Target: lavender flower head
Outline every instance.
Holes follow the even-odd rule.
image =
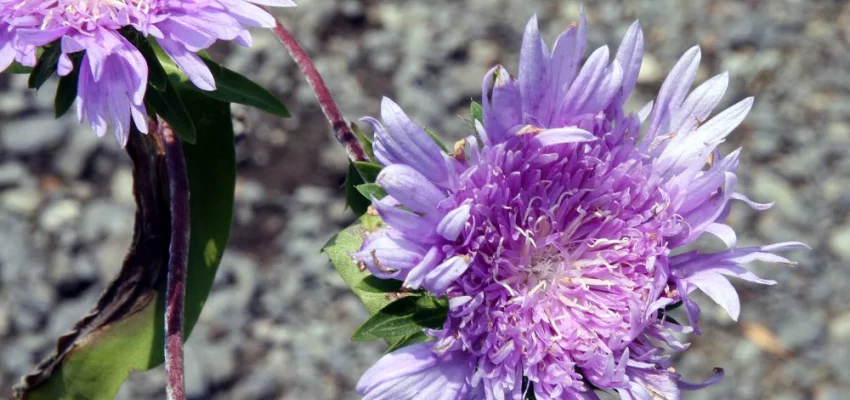
[[[0,0],[0,71],[4,70],[14,61],[29,67],[36,65],[36,49],[59,40],[61,53],[56,72],[62,77],[72,72],[73,64],[69,54],[85,51],[80,67],[76,103],[77,115],[80,122],[87,118],[97,136],[103,136],[110,126],[123,146],[126,142],[131,122],[142,132],[147,132],[144,98],[148,74],[148,67],[141,53],[119,33],[119,29],[129,27],[144,35],[153,37],[199,89],[215,90],[215,82],[210,71],[195,52],[208,48],[217,40],[233,40],[244,46],[251,46],[251,37],[247,27],[274,27],[274,18],[257,5],[288,7],[296,5],[290,0]]]
[[[735,191],[739,151],[720,157],[716,147],[746,116],[753,102],[750,97],[709,118],[727,88],[728,76],[722,73],[690,91],[699,64],[700,50],[694,46],[678,61],[663,84],[657,99],[635,114],[624,112],[623,105],[635,86],[642,59],[643,37],[637,21],[630,27],[612,61],[607,47],[598,48],[580,65],[586,37],[585,17],[561,34],[550,53],[540,36],[535,17],[526,26],[516,80],[500,65],[488,72],[483,81],[483,124],[476,122],[477,136],[467,137],[448,155],[390,99],[382,100],[382,123],[365,117],[375,130],[374,154],[384,167],[376,181],[389,195],[372,203],[388,226],[369,236],[354,257],[379,278],[403,280],[405,286],[449,298],[448,317],[442,329],[428,332],[436,340],[402,348],[385,356],[363,375],[356,389],[368,399],[525,399],[530,392],[538,399],[596,399],[595,389],[616,391],[624,399],[680,399],[680,390],[700,388],[722,378],[722,370],[701,384],[688,384],[671,368],[670,353],[688,348],[672,334],[698,332],[700,307],[688,296],[699,288],[736,319],[739,314],[739,299],[727,276],[772,285],[740,266],[753,261],[792,263],[774,252],[807,248],[796,242],[757,247],[736,247],[735,231],[723,223],[734,199],[761,210],[771,205],[754,203]],[[728,249],[712,253],[691,251],[673,255],[673,251],[692,242],[705,233],[718,237]],[[683,303],[689,322],[682,326],[667,319],[664,309]]]

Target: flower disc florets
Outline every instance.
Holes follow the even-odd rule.
[[[141,132],[147,132],[144,98],[148,74],[148,67],[143,56],[118,30],[129,27],[154,39],[196,86],[203,90],[215,90],[215,82],[209,69],[195,52],[208,48],[217,40],[233,40],[241,45],[250,46],[251,37],[247,27],[274,27],[274,18],[257,5],[282,6],[295,6],[291,0],[0,0],[0,71],[5,70],[14,60],[29,68],[36,65],[36,49],[57,41],[61,53],[56,69],[60,76],[68,75],[75,67],[70,54],[84,52],[80,65],[76,102],[78,119],[88,119],[94,131],[102,137],[110,126],[123,146],[126,142],[131,120]]]
[[[384,168],[376,181],[389,195],[372,203],[389,227],[367,237],[360,251],[352,255],[378,277],[403,280],[405,286],[449,298],[448,317],[441,330],[429,332],[435,341],[406,347],[388,354],[365,374],[357,388],[368,399],[522,399],[532,392],[537,399],[596,399],[595,389],[616,390],[624,399],[679,399],[679,390],[704,386],[684,383],[670,366],[668,352],[686,349],[671,334],[696,331],[700,308],[687,295],[700,288],[737,319],[739,300],[726,275],[769,284],[738,265],[754,260],[789,262],[771,252],[805,247],[798,243],[736,249],[734,231],[723,223],[732,199],[744,200],[753,207],[766,208],[734,192],[739,151],[720,159],[715,148],[741,121],[753,103],[750,98],[707,120],[726,88],[726,74],[711,79],[688,94],[699,60],[699,49],[690,49],[674,68],[655,102],[637,114],[627,114],[622,107],[635,84],[642,57],[642,36],[638,24],[633,24],[612,63],[607,48],[597,49],[579,69],[585,34],[584,19],[561,35],[551,53],[540,38],[533,18],[525,31],[518,80],[498,66],[485,76],[482,96],[484,124],[476,122],[477,134],[457,144],[453,153],[447,154],[388,98],[381,105],[384,125],[368,117],[376,132],[374,154]],[[718,236],[730,249],[720,252],[670,254],[706,232]],[[684,303],[690,326],[668,322],[665,307]],[[722,377],[718,372],[706,385]]]

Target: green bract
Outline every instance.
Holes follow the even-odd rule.
[[[378,279],[356,264],[349,254],[359,250],[365,237],[380,228],[384,224],[378,216],[364,215],[329,241],[323,249],[343,280],[363,303],[371,316],[354,334],[352,339],[358,341],[382,339],[389,345],[388,351],[413,344],[431,340],[424,332],[423,328],[439,328],[445,320],[448,306],[446,299],[438,299],[422,293],[402,290],[400,281]]]

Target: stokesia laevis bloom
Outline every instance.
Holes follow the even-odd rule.
[[[130,27],[144,35],[155,38],[162,48],[197,87],[203,90],[215,90],[215,82],[210,71],[195,52],[208,48],[217,40],[233,40],[244,46],[251,46],[249,27],[274,27],[274,18],[259,6],[263,5],[284,7],[296,5],[290,0],[0,0],[0,71],[5,70],[14,60],[30,68],[36,64],[36,49],[58,40],[62,50],[56,72],[63,77],[72,71],[73,63],[68,54],[85,51],[80,65],[76,105],[78,120],[87,119],[98,136],[103,136],[110,127],[123,146],[126,142],[131,122],[142,132],[147,132],[144,98],[148,74],[148,67],[141,53],[119,33],[119,29]]]
[[[367,237],[360,251],[352,255],[379,278],[404,280],[404,286],[448,297],[449,311],[443,329],[428,332],[436,341],[407,346],[385,356],[364,374],[356,389],[368,400],[434,399],[524,399],[529,391],[539,399],[596,399],[595,389],[616,391],[624,399],[680,399],[680,390],[703,387],[722,378],[722,369],[700,385],[683,382],[671,366],[669,353],[686,349],[672,334],[698,332],[699,308],[688,296],[699,288],[737,319],[740,301],[727,276],[772,285],[740,266],[755,260],[790,264],[775,252],[808,247],[795,242],[758,247],[736,247],[735,231],[723,223],[734,199],[765,210],[735,190],[739,151],[721,157],[715,147],[742,121],[753,103],[750,97],[709,118],[727,88],[727,74],[716,75],[690,92],[701,56],[697,46],[684,53],[663,84],[655,101],[635,114],[625,113],[622,105],[633,90],[642,61],[643,41],[639,23],[632,24],[612,61],[607,47],[598,48],[580,65],[587,31],[584,17],[559,36],[551,53],[540,37],[535,17],[525,27],[517,80],[499,65],[486,74],[483,84],[483,124],[476,122],[477,134],[458,143],[448,155],[392,101],[383,99],[380,121],[364,118],[375,129],[374,156],[385,166],[376,181],[389,195],[372,203],[388,226]],[[672,253],[706,233],[719,237],[728,249],[712,253],[696,251]],[[682,325],[669,321],[664,310],[682,302],[690,323]]]

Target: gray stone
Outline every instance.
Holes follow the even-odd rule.
[[[133,181],[132,170],[129,168],[120,168],[113,174],[110,186],[110,193],[113,200],[117,203],[135,207],[135,199],[133,193]]]
[[[55,299],[52,287],[44,282],[35,281],[30,283],[29,285],[9,288],[7,293],[10,303],[15,310],[10,316],[12,324],[16,329],[22,332],[34,332],[40,330],[44,323],[44,320],[48,312],[50,312]]]
[[[237,201],[249,203],[256,203],[264,201],[267,196],[265,189],[260,183],[254,180],[244,179],[237,179],[235,191],[235,197]]]
[[[55,160],[55,164],[59,172],[65,177],[71,179],[77,179],[82,173],[85,166],[94,150],[101,142],[89,128],[84,126],[77,126],[66,142],[60,149]]]
[[[645,55],[640,70],[638,77],[638,82],[643,84],[650,83],[658,83],[662,81],[666,74],[662,69],[657,58],[651,55]]]
[[[11,327],[9,317],[9,313],[8,306],[4,305],[5,304],[0,304],[0,338],[5,337],[9,334]]]
[[[850,313],[845,313],[832,318],[829,324],[829,334],[831,339],[839,343],[850,343]]]
[[[29,371],[32,362],[34,361],[28,349],[25,348],[14,341],[8,340],[10,341],[4,340],[4,346],[0,347],[0,365],[2,365],[4,371],[17,375],[22,375]]]
[[[184,358],[184,372],[186,396],[193,399],[205,398],[209,387],[209,381],[205,375],[204,370],[209,366],[206,364],[209,360],[203,359],[201,353],[197,352],[192,352],[186,351]]]
[[[850,386],[841,386],[829,385],[824,387],[818,388],[816,391],[815,400],[845,400],[850,398]]]
[[[214,343],[209,343],[202,348],[198,353],[203,363],[200,369],[204,375],[213,385],[226,383],[237,371],[236,354],[234,346],[227,343],[216,342]]]
[[[40,228],[48,232],[55,232],[60,228],[78,218],[80,214],[80,205],[78,201],[73,199],[62,199],[49,203],[41,213],[39,217],[39,224]]]
[[[248,399],[266,399],[275,398],[279,393],[280,387],[278,383],[278,372],[272,370],[260,369],[247,375],[244,381],[237,385],[233,390],[233,398]]]
[[[0,207],[6,210],[29,217],[33,215],[39,207],[42,201],[42,193],[38,188],[30,187],[19,187],[0,192]]]
[[[49,118],[23,118],[6,122],[3,126],[0,126],[0,144],[6,149],[12,152],[24,154],[31,154],[58,145],[67,132],[66,126],[62,122]]]
[[[82,217],[80,229],[80,233],[83,238],[88,241],[95,241],[99,239],[103,236],[112,236],[120,234],[132,233],[134,211],[133,207],[115,204],[104,200],[97,200],[87,204],[82,213]]]
[[[57,338],[70,330],[76,322],[86,316],[95,304],[99,296],[99,291],[95,290],[90,290],[83,296],[70,299],[63,299],[51,312],[52,316],[49,321],[47,330],[51,338]]]
[[[33,179],[26,168],[22,164],[15,162],[5,162],[0,165],[0,189],[7,186],[18,186],[28,184],[32,184]]]
[[[826,316],[822,309],[802,309],[798,310],[789,310],[788,316],[793,316],[794,318],[782,319],[786,321],[793,321],[793,323],[786,323],[779,326],[778,336],[782,342],[787,348],[792,350],[805,348],[814,342],[825,332]]]
[[[846,262],[850,262],[850,225],[842,226],[832,232],[829,239],[829,249],[841,259]]]
[[[772,396],[773,399],[778,400],[803,400],[806,398],[803,394],[796,392],[782,392]]]
[[[28,105],[27,99],[17,91],[11,92],[5,92],[4,95],[0,97],[0,113],[10,115],[14,115],[25,111]]]
[[[33,252],[27,237],[29,228],[26,223],[22,218],[10,215],[0,212],[0,233],[4,239],[0,241],[0,278],[0,284],[7,285],[13,285],[29,278],[35,272],[35,268],[28,267],[34,264],[38,265],[42,259],[38,255]]]

